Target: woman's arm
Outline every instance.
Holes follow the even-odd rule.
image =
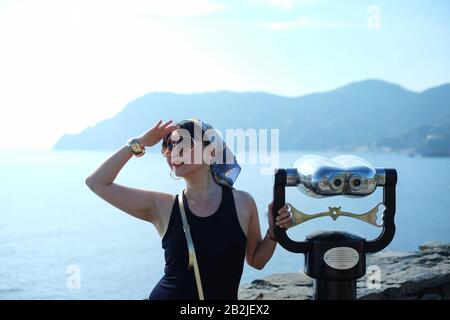
[[[269,227],[263,239],[261,235],[258,213],[255,201],[250,194],[247,194],[247,209],[249,213],[249,219],[247,235],[247,239],[246,260],[249,265],[259,270],[263,269],[272,256],[274,252],[277,242],[271,239],[275,236],[272,233],[273,227],[272,204],[269,205],[268,216],[269,214]],[[280,213],[277,219],[276,225],[282,228],[287,228],[291,222],[291,216],[287,206],[280,209]]]
[[[153,223],[159,222],[157,218],[159,212],[164,203],[169,203],[172,199],[172,195],[153,191],[141,190],[120,185],[114,182],[120,171],[133,155],[126,145],[116,152],[99,166],[90,176],[86,178],[86,183],[91,190],[104,200],[123,211],[133,216]],[[159,142],[161,138],[177,128],[177,126],[167,126],[172,122],[169,121],[162,125],[160,120],[154,127],[139,137],[140,143],[145,147],[151,146]]]

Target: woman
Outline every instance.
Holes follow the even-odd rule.
[[[113,183],[122,168],[133,155],[141,156],[146,148],[151,147],[163,140],[162,152],[173,175],[183,178],[186,186],[182,193],[183,205],[194,245],[205,299],[237,299],[239,283],[242,275],[244,258],[251,267],[261,270],[273,255],[276,244],[273,233],[272,203],[269,207],[269,227],[263,239],[261,235],[257,208],[254,200],[249,193],[232,188],[233,181],[220,174],[221,165],[202,158],[200,162],[179,161],[179,157],[189,155],[193,158],[197,152],[203,153],[212,141],[195,135],[195,129],[205,135],[205,131],[195,120],[186,120],[174,125],[171,120],[163,124],[161,120],[152,128],[137,138],[133,139],[108,159],[93,173],[86,179],[86,183],[93,192],[114,206],[135,217],[150,222],[154,225],[161,237],[166,261],[164,275],[150,294],[150,299],[199,299],[199,294],[194,271],[188,267],[189,255],[186,236],[183,230],[183,225],[178,197],[182,196],[154,191],[134,189]],[[291,223],[291,216],[286,205],[280,211],[275,224],[282,228],[287,228]],[[177,150],[177,143],[181,143],[183,138],[190,148]],[[187,141],[185,132],[189,133],[191,140]],[[212,151],[213,160],[215,151]]]

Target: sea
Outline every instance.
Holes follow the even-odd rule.
[[[86,186],[85,179],[115,151],[86,151],[32,150],[28,151],[0,151],[0,299],[146,299],[163,274],[164,258],[160,237],[151,224],[128,215],[101,199]],[[394,240],[386,249],[393,251],[413,251],[426,241],[450,242],[450,158],[426,158],[394,153],[355,152],[351,154],[365,158],[375,167],[395,168],[398,173],[396,222],[397,230]],[[131,159],[120,172],[115,182],[127,186],[176,194],[184,188],[184,180],[174,180],[169,175],[169,168],[159,152],[150,150],[144,157]],[[267,229],[267,209],[272,200],[273,178],[269,165],[262,162],[252,163],[249,159],[241,164],[242,171],[234,187],[251,193],[257,204],[262,233]],[[306,196],[295,187],[288,187],[285,198],[298,209],[310,214],[327,211],[329,206],[340,206],[344,212],[364,213],[382,201],[382,189],[377,189],[372,195],[362,198],[335,197],[318,199]],[[374,239],[381,233],[381,229],[355,219],[341,217],[334,221],[329,217],[322,217],[297,226],[287,232],[293,240],[303,240],[309,234],[318,230],[342,230],[355,233],[369,240]],[[245,265],[241,283],[248,283],[272,274],[303,271],[304,255],[290,252],[278,245],[272,258],[261,271]],[[280,152],[278,167],[288,169],[299,156],[315,154],[331,157],[341,154],[334,151],[324,152],[307,152],[303,151]]]

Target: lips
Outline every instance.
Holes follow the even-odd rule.
[[[171,162],[172,166],[177,167],[179,167],[185,163],[183,162],[172,162],[172,164]]]

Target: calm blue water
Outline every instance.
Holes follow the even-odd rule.
[[[0,153],[0,299],[144,299],[162,275],[164,260],[159,237],[152,225],[129,216],[100,199],[85,186],[84,180],[112,152],[41,151],[43,152]],[[377,167],[396,167],[399,174],[396,223],[398,227],[396,237],[388,249],[393,250],[415,250],[420,243],[429,240],[450,241],[450,159],[415,158],[394,154],[354,153],[365,158]],[[142,158],[129,160],[115,182],[134,187],[177,193],[183,188],[183,180],[175,181],[170,178],[163,158],[157,153],[149,152]],[[357,212],[367,211],[381,200],[381,190],[364,199],[335,198],[329,199],[312,199],[300,194],[295,188],[288,188],[287,200],[308,213],[323,211],[330,205],[341,205],[343,210]],[[261,176],[257,165],[243,165],[243,170],[235,187],[250,192],[257,201],[263,231],[267,228],[267,205],[271,202],[273,176]],[[334,222],[329,218],[322,218],[307,223],[289,231],[292,238],[300,240],[315,229],[342,229],[358,233],[369,239],[377,236],[380,230],[357,220],[341,218]],[[259,271],[246,266],[242,281],[247,282],[273,273],[296,272],[303,266],[303,257],[286,251],[279,246],[272,259],[263,270]],[[67,282],[72,276],[67,272],[69,265],[79,268],[80,289],[68,289]],[[281,167],[288,167],[304,152],[281,153]],[[335,156],[337,153],[321,153],[327,156]]]

